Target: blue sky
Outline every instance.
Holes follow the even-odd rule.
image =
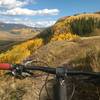
[[[46,27],[51,25],[55,23],[57,19],[62,18],[60,17],[72,15],[78,13],[89,12],[93,12],[100,11],[100,0],[10,0],[10,3],[9,0],[0,0],[0,21],[1,21],[9,23],[18,23],[27,25],[35,27]]]

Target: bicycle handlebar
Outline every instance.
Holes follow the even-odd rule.
[[[0,70],[11,70],[12,69],[12,65],[7,63],[0,63]]]
[[[27,66],[27,67],[24,65],[18,64],[14,65],[16,64],[13,65],[13,64],[2,63],[4,64],[0,64],[0,70],[10,70],[15,73],[19,74],[20,72],[20,76],[22,72],[27,72],[27,73],[32,70],[42,71],[50,74],[55,74],[55,75],[60,77],[69,76],[75,76],[80,75],[89,76],[93,76],[100,77],[100,72],[88,72],[80,71],[76,71],[66,70],[68,69],[63,67],[53,68],[48,67],[34,66]]]
[[[32,66],[29,67],[25,69],[30,70],[36,70],[41,71],[52,74],[55,74],[62,77],[64,76],[68,76],[66,75],[70,76],[83,75],[88,76],[86,75],[91,76],[100,76],[100,72],[89,72],[79,71],[75,71],[67,70],[67,68],[61,67],[55,68],[43,67],[39,66],[41,67],[37,66],[39,67],[35,66],[34,67]]]

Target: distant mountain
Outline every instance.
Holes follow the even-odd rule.
[[[6,23],[0,22],[0,52],[3,51],[7,50],[7,49],[16,44],[20,43],[24,41],[26,41],[33,38],[43,30],[45,28],[39,28],[33,27],[35,28],[31,27],[30,27],[20,24]]]
[[[1,31],[6,30],[4,31],[9,30],[16,29],[25,28],[29,28],[27,26],[20,24],[7,23],[4,23],[0,22],[0,30],[3,30]]]
[[[8,23],[0,22],[0,31],[10,31],[14,29],[27,29],[25,28],[30,29],[31,29],[36,32],[39,31],[41,31],[45,28],[32,27],[27,26],[22,24]]]

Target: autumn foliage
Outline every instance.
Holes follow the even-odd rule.
[[[43,40],[40,38],[35,38],[37,39],[30,40],[26,42],[22,43],[18,45],[13,46],[13,48],[12,49],[7,51],[8,52],[2,53],[0,55],[0,62],[15,63],[20,63],[29,56],[38,48],[43,45]]]
[[[76,33],[77,35],[84,36],[89,36],[90,35],[91,37],[91,33],[96,29],[100,29],[100,14],[82,14],[80,15],[76,15],[68,17],[63,18],[58,20],[53,27],[53,30],[54,34],[66,33],[70,32],[71,33]]]
[[[21,29],[15,29],[11,30],[11,33],[16,34],[30,34],[31,33],[32,34],[37,33],[32,30],[33,29],[27,28],[23,28]]]
[[[52,37],[51,41],[56,41],[59,40],[57,41],[64,40],[71,40],[79,38],[79,36],[75,34],[67,33],[63,33],[65,34],[56,34]]]

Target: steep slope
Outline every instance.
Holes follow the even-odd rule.
[[[100,59],[100,49],[99,45],[100,41],[100,36],[97,37],[83,38],[81,40],[77,41],[60,41],[52,42],[42,47],[33,54],[33,56],[31,56],[30,60],[34,60],[41,61],[48,64],[51,67],[56,67],[61,66],[64,64],[65,67],[68,67],[70,64],[70,67],[74,67],[72,68],[74,69],[89,71],[100,71],[100,69],[98,66],[94,66],[94,64],[97,65],[99,64],[96,62],[100,61],[97,56],[99,52],[99,57]],[[1,77],[0,82],[0,96],[1,100],[13,100],[17,98],[21,100],[33,100],[34,97],[34,100],[38,100],[39,96],[39,93],[45,81],[45,76],[41,76],[37,78],[34,78],[34,80],[30,78],[22,79],[24,80],[15,79],[11,77],[7,76],[3,77]],[[86,81],[86,82],[81,81],[83,80],[73,78],[68,80],[67,79],[68,89],[70,88],[69,92],[72,93],[72,90],[71,90],[74,83],[75,89],[74,93],[75,92],[73,96],[73,100],[98,100],[99,96],[98,97],[97,87],[99,90],[99,86],[95,85],[93,85],[90,81],[90,83]],[[51,78],[53,77],[49,77],[50,80],[48,82],[47,87],[50,96],[52,99],[53,88],[53,84],[56,82]],[[43,89],[41,97],[41,100],[48,100],[48,95],[47,97],[45,89]],[[46,65],[42,63],[38,63],[37,65],[39,65],[46,66]],[[31,63],[33,66],[34,64],[36,65],[35,63]],[[92,59],[89,58],[93,57],[92,58]],[[85,62],[89,61],[88,62],[88,63]],[[71,96],[69,95],[68,95],[69,97]],[[90,55],[85,55],[88,54]],[[96,60],[95,58],[96,56]],[[53,98],[52,100],[54,100]],[[93,66],[90,66],[91,65]]]
[[[78,14],[80,15],[67,16],[59,19],[53,26],[48,28],[42,32],[42,33],[38,35],[38,37],[42,37],[43,38],[47,41],[49,41],[56,36],[60,34],[69,34],[67,33],[75,34],[81,36],[93,36],[100,35],[100,14]]]
[[[33,55],[29,58],[30,60],[35,59],[37,59],[41,61],[41,60],[44,61],[50,65],[48,66],[52,66],[56,67],[61,66],[64,64],[74,64],[74,62],[78,62],[75,64],[78,64],[78,66],[83,67],[87,67],[87,65],[84,65],[85,63],[86,58],[89,53],[92,55],[90,56],[95,56],[99,57],[98,60],[99,60],[98,63],[100,64],[100,43],[99,45],[100,41],[100,36],[92,36],[94,37],[82,38],[78,39],[80,40],[70,41],[58,41],[52,42],[40,48],[40,49],[33,53]],[[100,71],[100,70],[99,66],[100,66],[99,64],[98,67],[98,71]],[[82,66],[82,61],[81,61],[82,59],[84,64]],[[94,53],[94,55],[91,54]],[[95,61],[95,58],[94,59]],[[91,62],[92,64],[92,61]],[[77,68],[77,65],[76,66]]]
[[[83,35],[83,36],[87,35],[88,37],[89,33],[90,33],[94,31],[96,29],[100,29],[100,14],[79,14],[81,15],[76,15],[72,16],[59,19],[55,25],[53,26],[53,30],[55,34],[58,34],[70,32],[74,34]],[[96,35],[95,33],[94,35]]]

